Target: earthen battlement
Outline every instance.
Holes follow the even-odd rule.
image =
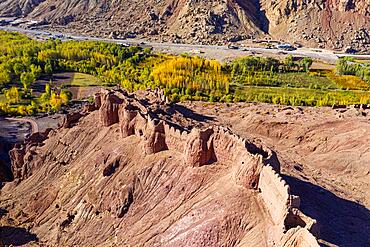
[[[174,124],[164,119],[159,118],[137,99],[128,95],[107,93],[111,96],[104,91],[105,96],[101,96],[101,105],[99,111],[103,126],[119,123],[123,137],[135,134],[142,138],[145,153],[150,154],[167,150],[173,150],[182,154],[184,164],[193,167],[219,163],[229,166],[232,170],[235,183],[246,188],[259,190],[263,203],[271,217],[271,222],[284,232],[294,226],[302,226],[294,220],[298,217],[308,229],[317,228],[316,222],[298,211],[299,203],[299,197],[291,195],[290,188],[280,174],[280,164],[275,153],[265,146],[240,137],[227,128],[220,126],[216,126],[204,128],[181,129]],[[128,104],[134,105],[133,110],[127,109]],[[129,97],[129,100],[122,99],[118,100],[114,98]],[[160,97],[158,101],[165,104]]]

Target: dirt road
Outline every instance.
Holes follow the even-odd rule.
[[[334,54],[333,51],[322,49],[299,48],[294,51],[282,51],[278,49],[269,49],[258,47],[246,47],[243,49],[230,49],[226,46],[210,45],[203,45],[183,44],[152,42],[134,39],[127,39],[123,40],[117,39],[111,39],[99,37],[91,37],[66,33],[54,32],[50,32],[43,30],[33,30],[10,26],[2,26],[0,29],[8,31],[14,31],[38,37],[41,36],[49,38],[58,37],[62,40],[85,40],[109,42],[120,44],[136,45],[140,46],[151,47],[157,52],[161,52],[173,54],[191,53],[195,53],[200,56],[212,59],[216,59],[221,61],[225,61],[245,56],[252,55],[275,56],[288,55],[309,57],[330,63],[335,63],[338,58],[348,56],[358,59],[370,59],[370,55],[340,54]]]

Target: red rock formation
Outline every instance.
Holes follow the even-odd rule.
[[[82,112],[86,113],[94,111],[98,109],[95,105],[95,103],[91,104],[87,104],[83,106],[83,110]]]
[[[135,133],[135,129],[136,117],[138,113],[138,109],[133,106],[131,103],[128,104],[120,109],[119,111],[119,115],[121,134],[123,138],[124,138],[128,136],[136,134]]]
[[[74,124],[78,122],[78,121],[83,115],[79,112],[73,112],[65,115],[63,120],[62,127],[67,128],[71,128]]]
[[[47,139],[51,129],[47,129],[45,132],[39,133],[41,132],[34,133],[22,144],[17,144],[13,149],[9,151],[11,162],[11,167],[14,179],[24,179],[30,176],[32,172],[33,167],[29,165],[33,158],[36,154],[34,151],[35,147],[41,144],[45,140]]]
[[[288,185],[271,166],[267,166],[266,162],[275,161],[273,152],[267,148],[243,139],[221,127],[195,128],[189,133],[185,130],[180,131],[179,123],[171,123],[155,114],[146,105],[135,98],[120,93],[103,91],[100,96],[102,102],[99,112],[93,112],[80,119],[80,123],[70,128],[59,128],[41,145],[37,144],[49,135],[40,134],[32,136],[32,141],[11,151],[16,177],[23,180],[16,189],[11,191],[21,201],[28,200],[23,213],[39,224],[33,227],[42,238],[54,245],[84,245],[88,243],[99,245],[110,245],[112,235],[116,245],[133,244],[145,244],[149,246],[202,246],[231,245],[238,241],[245,241],[252,247],[261,242],[277,246],[304,244],[315,246],[316,241],[309,231],[317,232],[317,223],[298,210],[299,198],[292,196]],[[95,124],[98,117],[106,127],[119,122],[108,129]],[[92,232],[99,232],[94,240],[87,240]],[[251,241],[248,235],[258,232]],[[30,186],[30,195],[23,193]],[[21,214],[17,220],[27,220]],[[124,138],[117,136],[120,131]],[[9,192],[9,186],[4,191]]]
[[[123,100],[116,96],[116,95],[112,93],[108,93],[106,94],[102,94],[101,97],[101,105],[99,109],[100,115],[99,113],[100,119],[100,121],[102,125],[107,127],[111,125],[119,122],[119,117],[118,115],[119,107],[123,102]]]
[[[236,162],[237,166],[234,174],[234,178],[236,181],[236,183],[246,188],[255,189],[257,189],[259,177],[261,170],[264,165],[262,156],[258,155],[254,156],[243,156],[239,158]]]
[[[202,130],[194,128],[188,136],[188,139],[185,145],[185,151],[184,149],[185,157],[185,163],[191,166],[196,167],[202,166],[211,163],[214,159],[214,154],[212,138],[211,137],[214,132],[213,129]]]
[[[286,228],[289,229],[294,228],[298,226],[302,227],[306,229],[313,235],[318,237],[320,233],[320,230],[319,225],[316,220],[313,219],[309,217],[304,214],[297,208],[293,207],[293,205],[290,205],[291,207],[285,219],[284,223]]]
[[[152,154],[165,150],[169,149],[168,148],[165,141],[165,137],[164,126],[162,121],[155,120],[153,121],[149,120],[147,124],[144,136],[143,135],[144,142],[143,147],[144,145],[144,150],[146,154]]]
[[[12,164],[11,168],[12,168],[13,177],[16,178],[21,178],[23,177],[22,172],[23,174],[22,169],[24,165],[24,158],[26,151],[25,146],[21,145],[16,145],[9,153],[11,160]]]
[[[100,108],[102,103],[101,101],[101,97],[100,93],[98,93],[94,95],[94,106],[97,108],[95,109],[99,109]]]
[[[306,228],[297,227],[291,229],[285,234],[283,236],[281,240],[280,241],[280,245],[278,246],[287,247],[295,246],[312,247],[318,247],[320,246],[315,238]]]

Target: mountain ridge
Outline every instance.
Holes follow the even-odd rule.
[[[309,46],[314,46],[341,49],[349,45],[365,50],[369,48],[370,40],[369,32],[370,24],[370,0],[332,0],[328,1],[316,0],[285,0],[278,3],[265,0],[219,0],[210,2],[189,0],[139,1],[105,0],[101,2],[86,0],[74,2],[70,0],[65,1],[35,0],[7,0],[0,4],[0,16],[14,16],[51,23],[52,26],[95,35],[106,36],[111,34],[121,37],[138,37],[161,41],[214,44],[236,41],[252,38],[270,37],[291,42],[299,42]]]

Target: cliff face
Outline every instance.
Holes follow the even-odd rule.
[[[129,95],[124,92],[111,92],[105,91],[95,97],[96,101],[90,112],[80,115],[80,120],[70,117],[74,123],[36,136],[12,152],[15,182],[6,184],[2,190],[0,207],[8,212],[1,224],[25,227],[38,236],[39,243],[57,246],[84,245],[104,246],[117,245],[170,246],[233,246],[238,244],[248,246],[318,246],[312,234],[318,234],[316,221],[299,212],[299,198],[291,195],[289,187],[279,175],[280,165],[274,152],[265,146],[239,137],[222,127],[213,126],[194,128],[190,122],[184,126],[173,117],[168,121],[169,113],[177,105],[167,105],[162,101],[161,92],[149,92],[145,101],[139,100],[137,95]],[[161,114],[155,111],[161,107]],[[100,110],[94,110],[98,104]]]
[[[346,45],[361,46],[368,49],[370,42],[369,30],[370,26],[370,2],[367,0],[332,0],[328,1],[316,0],[287,0],[278,2],[265,1],[261,1],[263,10],[269,22],[269,31],[274,37],[283,38],[288,35],[291,40],[305,43],[313,46],[316,45],[333,48],[342,48]]]
[[[26,15],[33,11],[39,4],[45,1],[46,0],[21,0],[17,1],[9,0],[3,0],[5,1],[1,1],[0,5],[1,15],[8,16],[19,16]]]
[[[297,41],[308,45],[341,48],[350,44],[366,49],[370,42],[369,38],[370,18],[370,5],[368,0],[296,0],[272,1],[262,0],[198,1],[190,0],[142,1],[124,0],[112,1],[90,1],[86,0],[77,2],[69,0],[58,1],[42,0],[29,0],[25,1],[7,0],[0,4],[0,15],[15,16],[25,16],[30,19],[45,20],[57,26],[65,26],[69,30],[90,34],[106,36],[113,34],[119,37],[143,37],[148,39],[178,42],[203,43],[222,43],[254,37],[258,38],[267,35],[289,41]]]

